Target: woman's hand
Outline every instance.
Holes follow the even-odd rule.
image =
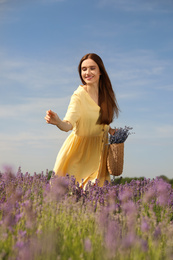
[[[45,119],[48,124],[58,125],[58,124],[60,120],[60,119],[56,113],[50,110],[49,109],[46,113]]]
[[[116,130],[110,127],[109,128],[109,133],[110,135],[114,135]]]
[[[67,132],[73,129],[73,127],[71,123],[67,121],[62,121],[55,112],[54,112],[50,110],[49,109],[46,113],[45,119],[48,124],[56,125],[60,130]]]

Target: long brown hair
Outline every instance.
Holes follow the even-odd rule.
[[[111,82],[107,73],[104,65],[102,60],[97,54],[93,53],[89,53],[82,57],[82,58],[79,64],[78,69],[79,74],[82,82],[84,85],[86,84],[81,75],[81,66],[83,61],[90,58],[91,59],[96,62],[100,70],[101,76],[100,74],[99,87],[99,105],[101,109],[101,112],[99,122],[101,124],[109,124],[113,121],[114,115],[115,113],[117,118],[118,116],[120,111],[118,105],[112,86]]]

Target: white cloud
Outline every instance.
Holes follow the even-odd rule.
[[[14,11],[20,8],[21,8],[22,3],[23,4],[27,2],[24,0],[0,0],[0,23],[4,23],[11,22],[9,23],[13,22],[13,23],[18,20],[18,17],[15,17],[11,15],[15,12]]]
[[[47,88],[53,86],[61,86],[65,84],[67,85],[71,83],[74,78],[74,66],[69,66],[61,61],[54,63],[49,61],[43,62],[32,59],[24,58],[26,59],[18,58],[12,58],[4,55],[1,50],[0,55],[0,67],[1,75],[0,73],[1,86],[5,86],[17,84],[23,88],[38,89],[42,89]],[[66,76],[68,73],[68,77]]]
[[[18,21],[19,18],[16,15],[14,18],[14,13],[20,9],[18,8],[25,10],[23,9],[27,9],[29,5],[40,3],[40,5],[46,4],[50,4],[54,3],[63,2],[67,0],[0,0],[0,23],[13,23],[17,21]]]
[[[117,96],[118,101],[119,100],[123,99],[121,100],[132,100],[141,98],[143,95],[143,93],[141,92],[136,93],[138,92],[130,92],[126,93],[128,92],[124,92],[122,93],[118,93]]]
[[[137,97],[141,97],[152,90],[158,88],[163,84],[169,84],[170,78],[170,73],[169,71],[172,66],[171,61],[164,58],[161,58],[155,55],[154,51],[138,50],[134,51],[113,55],[106,60],[107,64],[109,64],[108,72],[113,85],[120,92],[125,94],[120,94],[121,97],[130,97],[128,98]]]
[[[139,144],[144,144],[148,145],[149,144],[159,146],[159,145],[162,146],[166,145],[170,146],[172,142],[173,145],[173,125],[164,124],[156,125],[151,123],[147,125],[145,125],[145,123],[140,122],[139,124],[139,122],[133,125],[133,130],[131,130],[135,132],[135,134],[130,136],[129,138],[132,143],[135,142]]]
[[[156,132],[159,138],[172,138],[172,142],[173,140],[173,125],[161,125],[163,126],[159,126],[156,128]]]
[[[53,131],[51,128],[52,127],[46,129],[46,125],[45,127],[45,131],[43,131],[43,128],[41,132],[31,131],[29,129],[24,132],[22,131],[16,134],[12,133],[13,134],[0,133],[0,138],[1,146],[3,146],[3,149],[6,150],[13,150],[15,144],[15,148],[17,148],[23,146],[27,143],[28,144],[32,144],[32,146],[34,146],[40,144],[41,147],[46,147],[47,144],[51,142],[51,143],[60,140],[60,141],[63,139],[67,136],[67,132],[63,132],[57,129],[55,126]],[[56,132],[55,129],[57,130]]]
[[[154,88],[167,91],[173,91],[173,85],[169,84],[171,85],[165,85],[157,87]]]
[[[69,133],[62,132],[55,127],[45,124],[44,128],[34,129],[37,127],[34,125],[24,131],[19,128],[17,133],[13,133],[8,134],[4,133],[0,133],[0,144],[1,142],[0,151],[0,171],[3,165],[12,165],[16,170],[20,166],[22,166],[22,170],[24,173],[28,171],[32,174],[32,173],[37,172],[37,173],[43,170],[49,169],[50,170],[52,169],[58,152],[64,141]]]
[[[0,5],[5,3],[9,1],[7,0],[0,0]]]
[[[52,3],[63,2],[67,0],[37,0],[41,3],[48,3],[46,4]]]
[[[61,116],[66,111],[68,103],[69,103],[70,97],[68,96],[69,97],[57,98],[27,98],[22,100],[26,103],[16,104],[10,104],[0,105],[0,118],[3,119],[10,118],[8,117],[15,118],[21,118],[24,120],[28,120],[28,116],[30,116],[33,120],[44,113],[49,109],[53,109],[61,113]]]
[[[124,67],[126,68],[130,66],[130,68],[134,68],[139,70],[143,69],[147,74],[152,74],[156,75],[163,71],[164,67],[169,65],[169,59],[163,59],[158,57],[154,50],[140,49],[134,49],[136,50],[129,51],[125,51],[117,53],[108,58],[108,62],[117,64],[118,66],[118,68]]]
[[[7,17],[4,15],[12,9],[8,6],[8,2],[10,1],[6,0],[0,0],[0,23],[3,23],[4,21],[8,21]]]
[[[173,3],[172,0],[144,0],[146,1],[140,0],[101,0],[99,1],[99,5],[100,7],[111,6],[112,8],[114,7],[120,9],[124,11],[131,12],[138,11],[151,12],[173,12],[172,7],[173,7]]]

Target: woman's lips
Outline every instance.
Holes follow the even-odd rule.
[[[94,77],[92,76],[88,77],[85,78],[88,80],[90,80]]]

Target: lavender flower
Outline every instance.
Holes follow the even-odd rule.
[[[103,187],[99,186],[97,180],[95,186],[90,181],[84,189],[79,186],[74,177],[67,176],[54,178],[51,185],[49,183],[47,170],[46,176],[42,173],[31,176],[29,173],[23,174],[19,168],[17,175],[13,174],[11,170],[7,169],[4,174],[0,173],[0,232],[1,236],[0,241],[1,246],[0,251],[0,258],[17,259],[44,259],[77,259],[80,257],[82,259],[127,259],[129,255],[134,259],[149,259],[151,255],[156,259],[162,259],[163,254],[165,260],[170,260],[173,252],[172,231],[173,233],[173,189],[170,185],[158,178],[154,179],[133,180],[129,183],[113,185],[107,182]]]
[[[147,222],[146,218],[143,218],[141,224],[141,231],[144,232],[148,232],[150,228],[148,221]]]
[[[109,139],[109,143],[111,144],[115,143],[119,144],[117,143],[124,143],[129,135],[133,133],[130,133],[130,129],[131,130],[134,128],[125,126],[124,128],[115,128],[115,133],[114,135],[110,135]]]
[[[90,239],[88,238],[87,237],[84,241],[84,248],[86,252],[91,252],[92,250],[92,244]]]
[[[134,233],[130,233],[128,234],[123,238],[122,243],[122,248],[127,249],[133,247],[138,243],[138,239],[135,235]]]

